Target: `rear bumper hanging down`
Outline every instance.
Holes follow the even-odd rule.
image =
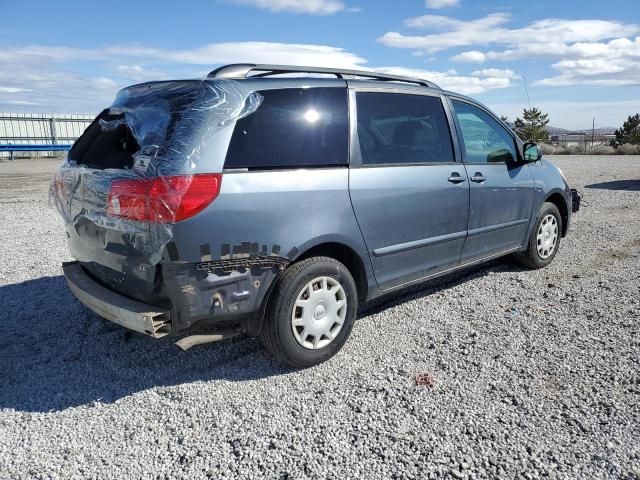
[[[104,287],[92,279],[84,270],[78,262],[65,262],[62,267],[64,275],[69,287],[78,300],[95,313],[108,320],[135,331],[157,338],[163,337],[171,332],[170,311],[133,300]]]

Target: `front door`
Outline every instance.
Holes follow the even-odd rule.
[[[459,100],[452,100],[460,136],[464,163],[470,182],[470,205],[468,235],[463,248],[463,262],[470,262],[515,249],[523,245],[533,212],[534,198],[534,182],[529,166],[518,161],[515,138],[491,114],[475,105]]]
[[[441,95],[396,93],[359,90],[351,93],[352,118],[357,118],[352,134],[352,160],[350,170],[350,192],[353,208],[371,258],[376,279],[380,289],[387,289],[425,277],[459,264],[468,222],[469,184],[463,164],[456,162],[448,120]]]

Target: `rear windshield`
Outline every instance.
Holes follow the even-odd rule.
[[[333,166],[348,165],[348,113],[346,88],[292,88],[260,91],[263,100],[256,112],[237,121],[226,157],[225,168],[245,168],[252,169]]]
[[[113,105],[101,113],[74,145],[69,154],[69,158],[79,164],[99,169],[114,168],[133,168],[134,156],[143,146],[153,157],[164,157],[170,149],[171,138],[177,131],[178,123],[185,113],[192,109],[192,104],[203,98],[205,92],[200,82],[159,82],[130,87],[120,92]]]
[[[98,169],[122,168],[131,169],[134,161],[133,154],[138,151],[139,146],[131,131],[124,121],[124,114],[110,114],[108,109],[102,112],[90,125],[75,143],[69,153],[69,158],[79,164]],[[100,122],[109,122],[115,127],[108,129],[103,129]]]
[[[184,81],[153,82],[128,87],[120,92],[111,106],[102,112],[77,141],[69,153],[69,160],[76,164],[96,169],[134,169],[140,172],[159,175],[193,170],[199,161],[208,158],[206,148],[210,143],[215,145],[216,134],[224,130],[230,123],[246,115],[251,115],[260,104],[262,98],[254,92],[248,92],[236,82],[227,80],[213,81],[197,81]]]

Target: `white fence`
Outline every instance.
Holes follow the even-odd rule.
[[[0,144],[57,145],[72,144],[83,132],[93,119],[94,115],[76,114],[46,114],[24,113],[0,113]],[[14,156],[47,156],[52,152],[19,152]],[[0,152],[0,156],[9,156],[9,152]]]

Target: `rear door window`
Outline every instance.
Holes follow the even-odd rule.
[[[242,168],[257,169],[303,167],[336,166],[348,165],[348,109],[346,88],[289,88],[260,91],[264,99],[257,111],[237,121],[226,157],[225,168]]]
[[[363,164],[410,164],[455,162],[450,131],[441,98],[436,96],[417,95],[397,93],[367,92],[356,92],[357,110],[357,129]]]

